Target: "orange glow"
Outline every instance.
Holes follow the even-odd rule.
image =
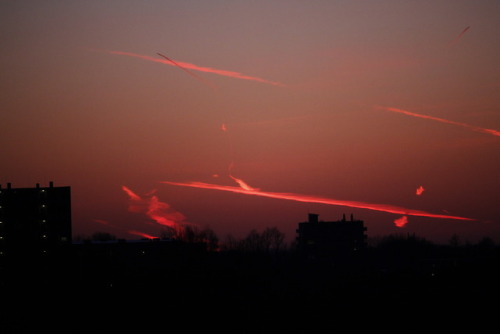
[[[143,213],[158,224],[178,230],[183,228],[185,218],[183,214],[174,210],[169,204],[160,201],[156,195],[152,195],[149,197],[143,198],[136,194],[131,190],[125,186],[122,186],[122,190],[129,196],[130,203],[128,208],[130,212]]]
[[[408,222],[408,220],[407,216],[402,216],[402,217],[395,219],[394,222],[395,226],[396,226],[400,228],[404,227]]]
[[[216,69],[208,67],[202,67],[194,64],[166,59],[160,59],[144,55],[137,54],[128,52],[116,51],[108,51],[108,53],[119,55],[123,55],[160,63],[165,64],[172,66],[177,66],[183,69],[189,69],[197,71],[211,73],[223,76],[230,77],[238,79],[249,80],[269,84],[277,86],[285,86],[279,82],[275,82],[256,77],[245,75],[238,72]]]
[[[163,181],[162,183],[179,186],[206,189],[225,191],[248,195],[302,202],[313,203],[351,207],[372,210],[405,215],[420,216],[445,219],[468,220],[473,220],[473,219],[449,215],[436,214],[384,204],[375,204],[353,201],[340,200],[315,196],[290,193],[265,192],[254,188],[247,189],[243,187],[226,186],[196,182],[183,183],[177,182]]]
[[[404,110],[396,108],[379,107],[379,109],[382,109],[403,114],[419,118],[428,119],[440,122],[459,126],[471,129],[471,130],[484,133],[489,134],[496,136],[500,136],[500,131],[475,126],[464,123],[457,122],[436,117],[425,115],[419,114]]]
[[[416,191],[416,195],[420,196],[424,192],[425,188],[424,190],[423,186],[419,186]]]

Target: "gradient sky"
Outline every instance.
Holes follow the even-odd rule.
[[[223,240],[228,233],[239,238],[252,230],[276,226],[293,240],[298,222],[306,220],[308,213],[318,213],[323,220],[338,220],[344,213],[365,221],[370,237],[396,233],[413,233],[431,240],[447,242],[454,233],[469,242],[487,236],[500,241],[500,137],[477,128],[500,131],[500,2],[496,1],[221,1],[6,1],[0,1],[0,72],[0,184],[11,182],[14,187],[32,187],[37,183],[72,187],[74,235],[87,235],[102,230],[124,238],[137,238],[137,232],[158,236],[163,228],[147,209],[147,201],[153,198],[160,209],[186,222],[213,229]],[[401,207],[435,214],[472,218],[462,220],[404,215],[345,206],[303,202],[167,184],[197,182],[237,187],[236,178],[263,192],[286,193]],[[183,65],[175,67],[158,52]],[[402,228],[394,222],[408,221]],[[413,117],[411,113],[430,117]]]

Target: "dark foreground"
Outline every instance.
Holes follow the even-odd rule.
[[[451,332],[458,329],[477,332],[492,331],[499,310],[500,294],[500,248],[495,246],[481,247],[402,247],[371,248],[360,254],[338,257],[308,257],[295,251],[254,253],[242,252],[205,252],[202,247],[182,244],[168,246],[142,245],[127,247],[104,245],[74,245],[59,257],[43,261],[7,263],[2,267],[0,333],[30,333],[42,331],[73,333],[166,332],[283,333],[325,333],[373,330],[400,332],[427,330]]]

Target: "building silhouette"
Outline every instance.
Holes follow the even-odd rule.
[[[13,188],[9,182],[5,188],[0,185],[0,257],[8,260],[31,259],[35,260],[42,256],[49,256],[60,251],[64,246],[71,245],[72,238],[71,219],[71,187],[55,187],[51,181],[48,187],[42,187],[38,184],[33,188]]]
[[[304,222],[298,224],[297,234],[297,244],[299,251],[307,257],[311,258],[332,257],[349,257],[357,253],[361,253],[366,247],[366,228],[362,220],[354,220],[352,214],[350,220],[346,220],[345,214],[341,220],[335,221],[318,221],[319,214],[309,214],[308,221]]]

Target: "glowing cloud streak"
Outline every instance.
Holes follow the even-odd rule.
[[[272,85],[279,86],[284,86],[282,83],[270,81],[265,79],[250,76],[242,74],[238,72],[218,69],[207,67],[202,67],[194,64],[178,61],[174,61],[162,55],[161,56],[167,59],[160,59],[144,55],[127,52],[117,51],[106,51],[111,54],[122,55],[139,58],[141,59],[179,67],[186,71],[188,69],[203,72],[211,73],[223,76],[230,77],[238,79],[249,80]],[[187,71],[192,75],[192,72]],[[197,77],[197,78],[202,80],[201,78]]]
[[[140,236],[147,239],[154,239],[157,237],[148,234],[146,233],[141,232],[134,230],[129,230],[128,233],[134,235]]]
[[[421,195],[423,194],[424,190],[425,190],[423,186],[419,186],[416,190],[416,195],[420,196]]]
[[[453,121],[432,116],[420,114],[396,108],[380,107],[377,108],[382,109],[414,117],[436,121],[448,124],[464,127],[474,131],[488,134],[496,136],[500,136],[500,131],[480,127],[471,125],[464,123]]]
[[[258,191],[261,189],[250,187],[247,183],[240,179],[233,177],[235,176],[229,175],[243,190],[250,191]]]
[[[157,238],[153,236],[136,230],[126,230],[126,233],[143,237],[143,238],[152,239]],[[108,221],[100,219],[94,219],[93,221],[97,223],[111,227],[116,229],[123,230],[124,230],[122,227],[112,224]],[[132,191],[131,194],[133,194]]]
[[[407,216],[402,216],[402,217],[395,219],[394,222],[395,226],[396,226],[400,228],[404,227],[408,222],[408,220]]]
[[[215,88],[215,87],[212,83],[208,82],[201,77],[193,73],[180,65],[176,62],[164,55],[160,53],[156,53],[160,56],[166,59],[176,66],[178,67],[187,73],[211,88]]]
[[[353,201],[340,200],[315,196],[290,193],[285,193],[267,192],[259,190],[248,190],[242,187],[226,186],[196,182],[183,183],[177,182],[164,181],[161,183],[178,186],[225,191],[242,194],[278,199],[288,200],[300,202],[324,204],[329,205],[344,206],[379,211],[403,215],[422,216],[436,218],[462,220],[473,220],[473,219],[455,216],[429,213],[428,212],[415,210],[394,206],[382,204],[375,204]]]
[[[128,211],[138,213],[143,213],[158,224],[178,230],[183,228],[185,216],[171,208],[169,204],[160,201],[157,196],[153,195],[149,197],[143,198],[141,197],[125,186],[122,186],[122,190],[128,195],[130,201]]]

